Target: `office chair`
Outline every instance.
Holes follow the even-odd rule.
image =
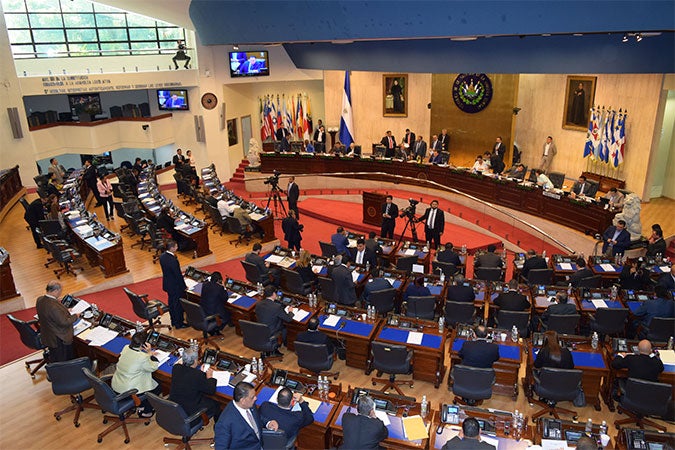
[[[127,288],[122,288],[131,302],[134,313],[142,319],[148,321],[148,325],[145,330],[154,330],[164,328],[171,330],[171,326],[169,325],[162,324],[160,316],[168,311],[168,306],[160,301],[155,299],[151,300],[147,300],[148,294],[136,294]]]
[[[202,338],[198,340],[201,345],[212,345],[220,352],[220,347],[213,341],[222,339],[222,335],[213,335],[209,336],[209,334],[218,331],[222,324],[221,318],[217,315],[206,316],[203,310],[199,304],[191,302],[182,298],[180,300],[185,312],[187,322],[190,327],[202,332]]]
[[[675,318],[653,317],[648,328],[642,325],[638,331],[639,334],[646,333],[646,338],[652,341],[666,341],[673,335],[673,331],[675,328]]]
[[[331,278],[319,276],[317,277],[321,296],[324,302],[336,302],[335,295],[335,287],[334,282]]]
[[[475,307],[473,302],[460,302],[446,301],[445,306],[445,316],[447,327],[455,327],[458,323],[469,324],[473,324],[475,317]]]
[[[103,423],[107,424],[108,420],[112,420],[113,424],[111,425],[98,435],[97,442],[101,443],[104,436],[122,426],[125,436],[124,444],[126,444],[130,442],[127,426],[127,423],[138,423],[142,422],[147,426],[150,422],[150,418],[130,418],[130,415],[135,412],[137,407],[141,401],[137,395],[138,390],[132,389],[120,394],[115,393],[107,383],[112,377],[112,375],[107,375],[101,378],[96,377],[90,370],[86,368],[81,369],[94,391],[95,398],[104,415]],[[105,412],[110,413],[114,415],[106,415]]]
[[[580,314],[560,315],[553,314],[549,316],[547,324],[543,324],[540,319],[540,321],[543,325],[543,330],[553,330],[560,334],[575,334],[577,329],[580,317]]]
[[[625,336],[625,327],[629,312],[628,308],[600,308],[595,311],[595,314],[588,314],[591,330],[596,331],[600,336],[600,340],[603,341],[606,334],[614,337]]]
[[[17,330],[19,333],[21,341],[24,345],[30,349],[43,351],[42,358],[40,359],[30,360],[25,362],[25,366],[32,379],[35,379],[35,373],[48,362],[49,354],[48,348],[41,342],[40,334],[36,326],[38,324],[38,320],[32,320],[27,322],[16,318],[12,314],[8,314],[7,317]],[[38,364],[31,372],[31,364]]]
[[[283,268],[282,267],[281,287],[286,291],[296,294],[304,296],[308,294],[312,291],[312,282],[304,283],[302,278],[300,274],[294,270]]]
[[[496,318],[496,322],[497,328],[511,330],[514,325],[517,327],[519,336],[523,338],[526,338],[528,334],[530,319],[530,315],[529,311],[508,311],[500,309],[497,313]]]
[[[503,270],[498,267],[476,267],[474,273],[474,278],[479,280],[488,281],[504,281],[504,277]]]
[[[408,256],[403,256],[398,258],[395,265],[395,269],[407,272],[408,273],[412,272],[412,266],[417,263],[418,259],[416,255],[412,255]]]
[[[271,283],[270,277],[264,277],[259,271],[256,265],[243,260],[240,261],[244,269],[245,273],[246,280],[252,283],[256,284],[260,282],[265,286]]]
[[[159,230],[155,223],[149,222],[147,228],[148,233],[150,240],[150,246],[154,251],[152,257],[152,261],[154,265],[159,259],[161,255],[166,248],[166,244],[169,239],[171,239],[170,235],[164,230]]]
[[[646,424],[661,431],[666,432],[667,428],[645,418],[647,416],[658,416],[662,417],[666,414],[672,395],[672,385],[667,383],[660,383],[647,381],[634,378],[627,378],[624,388],[624,393],[621,397],[617,409],[618,413],[626,413],[631,418],[615,421],[614,425],[619,430],[623,424],[634,423],[642,430]]]
[[[244,320],[239,320],[239,325],[242,332],[244,346],[256,351],[260,352],[260,357],[265,360],[283,359],[279,356],[270,356],[280,348],[280,336],[273,335],[268,325],[256,322]]]
[[[549,268],[547,269],[532,269],[528,272],[527,279],[527,283],[530,285],[548,285],[552,284],[553,270]]]
[[[553,415],[556,419],[560,419],[559,414],[561,412],[572,414],[575,421],[578,417],[576,411],[566,409],[557,407],[557,402],[562,401],[573,401],[579,393],[579,389],[583,372],[581,370],[573,369],[541,368],[535,382],[534,391],[541,399],[537,399],[533,398],[529,399],[530,403],[535,403],[544,407],[532,416],[532,420],[535,421],[540,417],[547,413]]]
[[[599,187],[599,183],[596,181],[591,180],[587,180],[588,185],[589,183],[589,188],[587,192],[586,196],[594,198],[596,195],[598,191]],[[624,195],[626,195],[625,192]]]
[[[228,231],[229,233],[229,229],[226,218],[222,217],[218,209],[207,202],[203,204],[208,216],[211,220],[211,228],[220,228],[219,234],[222,236],[223,232]],[[213,231],[216,232],[216,230]]]
[[[328,243],[320,241],[319,242],[321,250],[321,254],[323,258],[330,258],[338,255],[338,253],[335,245],[331,243]]]
[[[491,398],[492,394],[492,387],[495,383],[496,377],[494,369],[490,368],[479,368],[460,365],[454,365],[451,373],[452,385],[452,390],[455,395],[453,402],[455,404],[459,403],[472,406],[481,404],[483,400]]]
[[[438,273],[438,268],[442,271],[446,277],[450,277],[454,276],[458,269],[453,263],[449,263],[437,261],[432,262],[433,273]]]
[[[206,407],[189,416],[185,412],[182,406],[169,400],[149,392],[145,394],[156,413],[156,420],[157,424],[170,434],[182,437],[179,439],[168,437],[163,438],[164,445],[173,444],[177,445],[176,450],[180,450],[185,449],[190,450],[190,443],[200,443],[211,444],[214,438],[191,439],[194,435],[209,423],[209,419],[206,413]]]
[[[549,172],[548,176],[554,187],[554,188],[558,189],[562,189],[565,179],[565,173],[555,172]]]
[[[334,361],[334,355],[328,351],[328,346],[324,344],[316,344],[294,341],[294,350],[298,358],[298,364],[301,373],[305,373],[316,376],[331,376],[337,380],[340,371],[330,371]]]
[[[382,372],[391,374],[388,379],[372,377],[371,380],[374,387],[378,383],[385,384],[380,391],[385,392],[389,389],[394,389],[400,395],[404,395],[403,391],[399,388],[399,385],[407,385],[413,388],[413,380],[398,381],[394,378],[396,374],[408,374],[412,372],[412,362],[413,352],[408,350],[404,345],[392,345],[380,342],[374,341],[371,344],[371,360],[366,374],[369,374],[374,368],[377,372],[377,376],[381,376]]]
[[[383,316],[386,316],[386,314],[394,309],[394,300],[397,294],[397,290],[393,288],[389,288],[383,290],[375,291],[370,294],[368,298],[368,303],[374,306],[377,313]]]
[[[290,440],[287,438],[286,434],[283,430],[279,430],[273,431],[274,430],[262,429],[262,442],[264,450],[285,450],[294,448],[295,446],[296,437]]]
[[[56,239],[52,239],[47,236],[43,236],[43,240],[45,247],[55,261],[58,262],[61,267],[62,268],[53,270],[58,280],[63,273],[72,275],[76,277],[78,275],[73,270],[83,270],[83,268],[73,265],[75,261],[80,255],[74,248],[70,247],[67,242]]]
[[[601,287],[602,281],[602,275],[595,275],[593,276],[587,277],[580,280],[577,287],[580,288],[596,289]]]
[[[97,361],[92,362],[88,357],[81,357],[69,361],[50,363],[46,365],[47,374],[52,386],[52,390],[55,395],[69,395],[71,404],[67,407],[54,413],[55,420],[60,421],[63,414],[75,410],[75,415],[73,421],[75,427],[79,427],[80,423],[78,422],[80,414],[85,408],[100,409],[100,407],[92,402],[94,395],[84,398],[82,397],[82,393],[92,388],[89,382],[82,371],[82,368],[86,368],[92,371],[96,371]]]
[[[436,298],[433,296],[412,296],[404,303],[405,315],[408,317],[412,317],[427,320],[434,320],[436,308]]]
[[[229,244],[235,243],[235,248],[245,240],[248,245],[250,242],[250,234],[246,227],[235,217],[227,217],[226,221],[230,232],[237,235],[236,239],[229,240]]]

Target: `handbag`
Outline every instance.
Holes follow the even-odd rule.
[[[579,386],[577,395],[573,401],[573,405],[576,407],[582,407],[586,406],[586,402],[585,395],[583,388]]]

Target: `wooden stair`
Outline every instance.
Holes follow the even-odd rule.
[[[249,164],[249,160],[243,159],[237,168],[232,176],[229,181],[231,183],[235,183],[243,185],[245,181],[245,169]]]

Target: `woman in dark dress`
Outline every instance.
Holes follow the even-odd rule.
[[[393,83],[390,89],[390,92],[393,97],[393,109],[395,113],[404,113],[404,108],[403,104],[404,100],[403,95],[403,89],[398,80],[394,79]]]
[[[567,349],[560,346],[557,333],[552,330],[544,332],[544,341],[542,347],[538,353],[534,363],[534,367],[538,369],[544,367],[551,368],[574,369],[574,364],[571,352]]]
[[[303,249],[300,252],[298,260],[296,264],[296,270],[300,275],[304,283],[316,283],[316,274],[312,271],[311,256],[309,251]]]

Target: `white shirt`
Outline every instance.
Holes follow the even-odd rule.
[[[253,423],[249,420],[252,416],[252,412],[251,411],[251,416],[249,416],[249,410],[240,407],[237,403],[233,401],[233,403],[238,412],[241,414],[244,419],[249,425],[259,438],[261,437],[260,435],[261,431],[258,426],[257,423],[253,422]]]
[[[480,172],[489,170],[489,168],[485,162],[486,161],[479,161],[477,159],[472,168],[472,171],[476,172],[480,171],[482,171]]]
[[[365,252],[365,248],[363,251],[357,251],[356,258],[356,263],[359,264],[363,264],[363,260]]]
[[[434,227],[435,218],[436,214],[436,209],[432,208],[430,211],[429,216],[427,222],[427,227],[431,229]]]
[[[551,143],[546,143],[544,149],[544,156],[548,156],[549,151]]]

